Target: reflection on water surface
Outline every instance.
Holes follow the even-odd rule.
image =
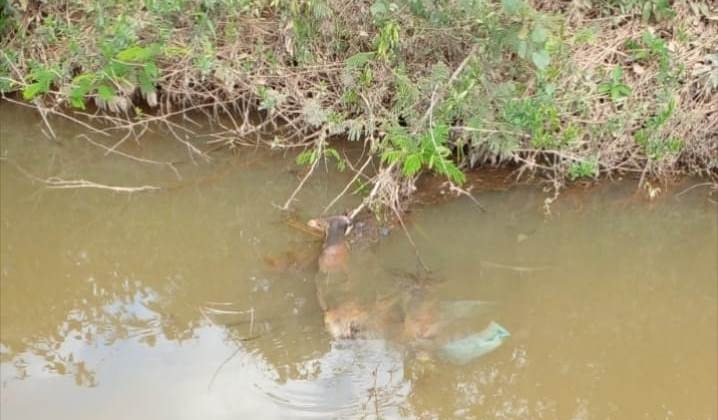
[[[41,134],[42,123],[34,114],[2,104],[0,116],[2,131],[0,174],[1,246],[0,296],[1,416],[4,420],[40,418],[187,418],[297,418],[716,419],[717,265],[718,241],[716,210],[700,189],[645,204],[632,198],[633,184],[603,185],[584,194],[575,191],[557,202],[549,219],[540,212],[544,194],[532,187],[478,194],[489,213],[479,213],[467,199],[414,211],[408,225],[420,251],[437,280],[436,292],[444,301],[477,300],[492,302],[485,311],[451,325],[444,333],[457,336],[482,329],[493,319],[510,330],[513,336],[496,351],[461,367],[454,366],[397,337],[332,341],[325,332],[314,289],[314,261],[321,247],[317,239],[285,224],[274,204],[283,202],[297,184],[293,159],[254,151],[213,155],[213,163],[180,164],[181,181],[169,168],[148,165],[113,156],[75,137],[78,133],[57,121],[62,144],[50,144]],[[415,271],[413,251],[401,234],[394,233],[377,245],[355,249],[352,273],[373,292],[397,290],[399,273]],[[131,195],[93,190],[48,190],[16,169],[16,165],[38,177],[82,178],[115,185],[176,185],[167,192]],[[302,218],[318,214],[351,177],[350,173],[316,177],[299,196]],[[166,160],[186,159],[184,148],[157,133],[127,151]],[[350,197],[339,208],[355,204]]]

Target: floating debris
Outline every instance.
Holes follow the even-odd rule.
[[[462,365],[491,352],[500,346],[510,334],[509,331],[497,323],[492,321],[487,328],[480,332],[448,343],[440,348],[440,353],[441,357],[455,364]]]

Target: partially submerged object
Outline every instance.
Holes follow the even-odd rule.
[[[307,224],[309,227],[323,231],[325,236],[322,252],[318,260],[320,273],[324,273],[341,272],[346,271],[346,264],[348,256],[348,247],[345,236],[347,231],[351,225],[351,218],[342,215],[310,220]]]
[[[321,253],[318,259],[318,272],[315,278],[316,293],[319,304],[324,313],[324,321],[328,332],[335,338],[353,338],[367,322],[367,314],[363,307],[352,301],[351,284],[347,270],[347,263],[349,250],[345,235],[351,224],[351,219],[342,215],[309,220],[307,225],[324,233],[325,238]]]
[[[345,235],[352,224],[351,218],[342,215],[309,220],[307,226],[324,232],[325,239],[321,254],[318,259],[319,271],[315,279],[318,301],[324,313],[324,321],[327,331],[335,338],[357,338],[370,331],[379,332],[398,322],[403,324],[404,335],[414,340],[433,340],[446,324],[458,318],[469,317],[484,311],[491,302],[467,300],[443,302],[437,300],[425,285],[410,287],[403,296],[366,303],[359,302],[354,299],[347,271],[347,262],[349,251]],[[441,357],[455,364],[465,364],[498,348],[510,333],[494,321],[485,330],[445,344],[439,348]]]
[[[349,302],[345,304],[325,310],[324,317],[325,327],[332,337],[345,339],[356,338],[366,326],[369,319],[369,312],[355,302]]]
[[[478,333],[467,336],[463,338],[452,341],[442,346],[439,351],[442,358],[452,363],[460,365],[468,363],[482,356],[491,352],[501,346],[505,339],[510,336],[510,332],[497,323],[492,321],[487,328]]]

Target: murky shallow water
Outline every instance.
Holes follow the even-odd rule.
[[[215,152],[213,164],[178,164],[181,180],[166,167],[137,163],[105,152],[76,137],[72,128],[55,123],[63,144],[53,146],[41,135],[42,122],[33,114],[2,104],[0,119],[2,131],[0,174],[1,246],[0,297],[1,413],[2,420],[54,418],[82,419],[377,418],[626,419],[717,419],[718,227],[716,208],[700,189],[647,204],[632,199],[633,184],[604,185],[584,194],[569,194],[553,206],[553,217],[542,216],[543,193],[531,187],[477,195],[490,212],[481,214],[467,199],[415,211],[407,221],[422,256],[440,281],[437,290],[443,299],[479,299],[493,302],[486,311],[456,326],[456,331],[476,331],[493,319],[512,331],[512,337],[496,351],[461,367],[416,357],[412,344],[393,338],[335,342],[326,335],[314,291],[312,263],[321,246],[316,239],[283,223],[278,209],[299,182],[292,159],[246,150],[234,155]],[[413,272],[416,267],[413,251],[401,233],[393,233],[377,246],[356,250],[353,273],[375,288],[396,288],[397,271]],[[169,191],[131,195],[94,190],[49,190],[16,168],[38,177],[81,178],[114,185],[174,185]],[[300,195],[298,205],[303,217],[315,215],[342,189],[350,174],[315,177]],[[143,141],[141,154],[164,160],[187,159],[185,147],[158,132]],[[280,270],[267,263],[291,257],[295,263]],[[128,143],[122,150],[139,154],[139,147]],[[338,208],[351,207],[350,198]]]

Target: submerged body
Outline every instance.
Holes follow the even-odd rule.
[[[333,338],[354,338],[381,335],[393,328],[401,325],[402,320],[401,311],[396,296],[384,299],[369,298],[361,299],[363,285],[355,283],[352,279],[348,268],[349,258],[349,247],[345,235],[351,224],[351,220],[345,216],[333,216],[327,218],[313,219],[308,222],[309,227],[322,230],[326,236],[318,262],[318,272],[315,278],[315,283],[318,302],[324,313],[324,322],[327,330]]]
[[[351,220],[345,216],[334,216],[326,218],[313,219],[308,222],[308,226],[324,231],[325,239],[320,256],[318,258],[318,272],[315,278],[315,283],[318,302],[324,313],[324,321],[328,332],[335,338],[349,338],[353,337],[365,328],[369,318],[367,310],[353,299],[352,286],[348,271],[349,248],[345,236],[348,229],[351,225]]]
[[[330,218],[309,220],[309,226],[324,231],[325,239],[318,261],[319,268],[315,281],[318,302],[324,313],[324,323],[328,333],[334,338],[354,338],[390,334],[403,337],[413,343],[422,343],[436,350],[441,358],[455,364],[464,364],[498,348],[509,334],[507,330],[493,322],[483,331],[447,342],[438,337],[443,329],[457,319],[474,315],[486,308],[486,302],[470,301],[440,302],[437,298],[435,290],[431,285],[420,282],[415,283],[391,297],[364,302],[357,299],[360,285],[352,283],[348,269],[349,249],[345,235],[352,222],[347,216],[334,216]]]
[[[314,228],[322,230],[325,234],[325,239],[321,253],[318,259],[318,272],[315,278],[315,283],[317,291],[317,298],[320,306],[325,312],[336,306],[341,301],[345,300],[349,290],[349,279],[347,267],[349,251],[345,236],[347,230],[351,223],[350,219],[345,216],[335,216],[322,219],[313,219],[309,221],[308,225]]]
[[[351,224],[351,220],[346,216],[333,216],[333,217],[318,219],[313,219],[308,222],[309,226],[323,231],[325,235],[325,239],[321,254],[318,260],[320,273],[325,274],[339,272],[346,272],[349,250],[345,235]]]

